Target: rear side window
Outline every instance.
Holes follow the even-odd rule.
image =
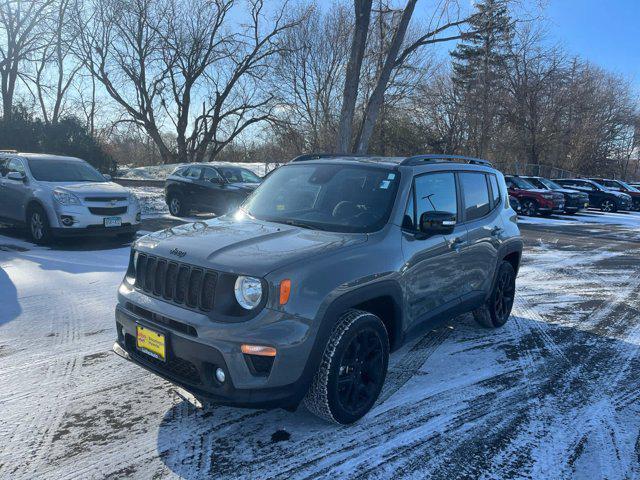
[[[422,214],[426,212],[438,211],[451,213],[457,216],[457,201],[455,177],[452,172],[426,174],[415,178],[415,188],[416,216],[414,225],[417,225]]]
[[[489,175],[489,176],[492,192],[493,201],[493,205],[496,206],[500,204],[501,194],[496,175],[492,174]]]
[[[219,173],[215,170],[211,168],[205,168],[204,171],[204,180],[209,181],[214,178],[222,179]]]
[[[482,173],[468,172],[464,172],[460,174],[460,180],[464,196],[465,214],[465,221],[471,221],[480,218],[486,215],[490,212],[489,194],[486,175]]]
[[[187,178],[195,179],[199,179],[201,174],[202,168],[200,167],[189,167],[184,176]]]

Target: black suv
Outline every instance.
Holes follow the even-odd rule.
[[[523,178],[539,189],[548,190],[560,193],[564,195],[564,213],[573,214],[583,209],[587,209],[589,206],[589,197],[586,193],[575,190],[565,188],[553,181],[543,177],[533,176],[523,176]]]
[[[251,171],[245,168],[220,164],[195,164],[187,166],[180,167],[167,177],[165,184],[165,197],[170,213],[174,216],[184,216],[190,211],[212,212],[221,215],[236,209],[241,202],[261,183],[262,179]]]
[[[581,191],[588,194],[590,207],[597,208],[604,212],[614,212],[620,210],[629,210],[631,207],[631,197],[624,193],[612,191],[600,184],[592,180],[586,179],[554,179],[555,182],[567,188]]]
[[[239,406],[296,408],[301,401],[317,415],[339,423],[352,423],[367,413],[376,402],[386,377],[389,353],[431,323],[472,311],[480,324],[490,328],[500,327],[508,320],[515,296],[515,285],[523,244],[502,174],[483,160],[430,155],[401,158],[361,157],[329,157],[317,155],[302,157],[278,169],[231,215],[164,230],[139,239],[133,247],[128,270],[118,292],[115,352],[182,387],[198,400]]]
[[[620,180],[597,178],[591,178],[591,180],[595,181],[600,184],[611,190],[628,194],[632,200],[632,210],[640,211],[640,188],[635,187],[625,182]]]

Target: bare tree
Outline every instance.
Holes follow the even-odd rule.
[[[53,13],[51,19],[42,33],[43,39],[42,46],[33,62],[35,66],[35,72],[32,81],[43,119],[47,123],[57,123],[63,111],[67,93],[82,65],[78,62],[72,63],[71,49],[73,42],[73,34],[70,26],[69,11],[73,0],[56,0],[53,6]]]
[[[354,5],[355,23],[351,46],[350,54],[345,77],[342,110],[341,110],[336,149],[339,153],[346,153],[349,149],[349,145],[351,141],[354,115],[360,80],[360,75],[369,27],[372,5],[372,0],[354,0]]]
[[[26,80],[23,68],[25,62],[30,61],[43,46],[40,28],[47,20],[50,14],[50,7],[54,0],[1,0],[0,5],[0,82],[2,97],[3,114],[5,121],[11,120],[14,96],[18,79]]]
[[[136,0],[94,0],[90,8],[78,8],[76,19],[80,48],[77,54],[107,92],[128,113],[128,120],[142,127],[157,145],[164,162],[183,161],[199,161],[214,157],[230,142],[250,126],[271,117],[273,95],[263,90],[261,81],[270,68],[269,59],[281,50],[279,39],[282,33],[297,24],[297,20],[286,17],[286,4],[276,12],[274,20],[269,24],[263,12],[264,0],[248,1],[249,24],[236,30],[224,26],[228,13],[235,4],[235,0],[199,0],[195,2]],[[168,146],[163,135],[168,123],[172,125],[176,140],[177,152]]]

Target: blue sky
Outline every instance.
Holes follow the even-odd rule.
[[[623,75],[632,81],[636,90],[640,92],[640,0],[548,0],[546,11],[549,27],[550,41],[556,41],[567,48],[570,53],[578,55],[606,69]]]

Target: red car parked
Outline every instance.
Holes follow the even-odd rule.
[[[564,195],[559,193],[548,190],[539,189],[524,179],[518,176],[505,176],[507,186],[509,195],[517,198],[521,205],[521,214],[531,216],[539,215],[548,216],[554,213],[563,213],[564,209]]]

